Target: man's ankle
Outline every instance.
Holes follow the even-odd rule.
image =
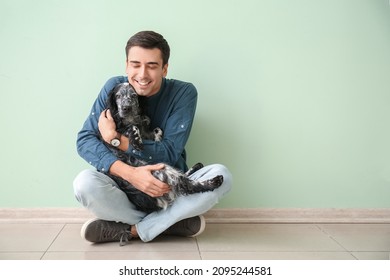
[[[139,237],[136,226],[135,225],[131,225],[130,230],[130,232],[133,238],[139,238]]]

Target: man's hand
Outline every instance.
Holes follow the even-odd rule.
[[[120,146],[116,147],[119,149],[126,152],[129,146],[129,138],[121,134],[118,134],[116,130],[116,125],[114,120],[109,109],[107,109],[102,112],[99,117],[98,124],[99,131],[104,141],[110,144],[111,140],[115,138],[119,137],[120,142]]]
[[[151,173],[152,171],[157,170],[164,168],[164,164],[149,165],[137,167],[133,167],[126,164],[120,161],[115,161],[112,165],[110,169],[110,173],[116,176],[118,176],[126,180],[136,188],[139,190],[152,197],[159,197],[170,191],[170,186],[166,184],[155,178]]]
[[[111,140],[115,138],[117,134],[116,129],[116,125],[112,116],[110,110],[104,110],[100,115],[98,122],[98,125],[99,131],[101,135],[105,142],[110,143]]]
[[[152,197],[158,197],[163,195],[168,192],[169,192],[170,188],[168,185],[157,179],[150,173],[153,171],[162,169],[164,166],[164,164],[157,164],[155,165],[150,165],[138,167],[133,170],[131,178],[129,178],[129,182],[136,188]]]

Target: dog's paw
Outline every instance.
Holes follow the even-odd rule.
[[[128,135],[130,143],[136,150],[142,150],[143,148],[143,142],[141,137],[139,128],[137,126],[133,126],[128,132]]]
[[[144,115],[142,115],[141,118],[142,126],[149,127],[149,126],[151,122],[150,118],[148,116]]]
[[[186,176],[190,176],[191,175],[197,171],[203,168],[205,166],[201,163],[198,163],[196,164],[189,169],[185,174]]]
[[[163,136],[163,131],[158,127],[153,130],[154,134],[154,141],[161,141]]]
[[[210,187],[215,188],[216,188],[222,185],[223,181],[223,176],[221,175],[219,175],[207,181]]]

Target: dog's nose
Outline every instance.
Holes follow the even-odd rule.
[[[125,113],[126,112],[130,110],[130,106],[123,106],[122,109]]]

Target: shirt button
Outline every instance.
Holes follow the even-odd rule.
[[[181,128],[184,128],[184,125],[181,125]]]
[[[149,159],[152,160],[152,156],[149,156]]]
[[[104,172],[106,170],[103,168],[100,170]]]

